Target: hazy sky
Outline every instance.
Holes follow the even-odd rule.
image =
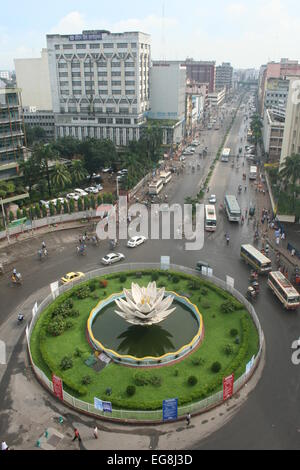
[[[258,67],[269,60],[277,60],[281,57],[296,59],[300,58],[300,0],[191,0],[187,1],[181,0],[53,0],[49,1],[37,0],[20,0],[8,1],[2,0],[0,22],[0,69],[13,69],[13,58],[39,57],[40,51],[46,44],[46,33],[81,33],[82,29],[107,29],[112,32],[135,31],[139,30],[152,35],[152,58],[157,59],[184,59],[188,56],[200,60],[230,61],[234,67]]]

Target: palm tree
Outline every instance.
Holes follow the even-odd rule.
[[[45,176],[46,180],[47,180],[49,196],[51,196],[51,185],[50,170],[49,165],[50,161],[55,159],[56,157],[55,151],[53,149],[49,144],[43,145],[45,144],[36,144],[33,151],[33,158],[37,161],[40,166],[41,172],[43,176]]]
[[[61,164],[57,161],[51,177],[52,184],[58,188],[63,188],[68,185],[71,181],[71,176],[69,171],[65,165]]]
[[[280,169],[279,175],[286,186],[288,192],[292,195],[294,207],[295,205],[295,198],[298,192],[300,177],[300,154],[293,154],[285,159],[283,164]]]
[[[72,177],[72,180],[74,184],[81,182],[88,173],[87,172],[85,169],[81,160],[74,160],[72,163],[71,173]]]

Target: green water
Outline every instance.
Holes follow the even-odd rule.
[[[132,325],[115,313],[116,305],[113,303],[102,309],[94,320],[92,327],[94,337],[103,344],[106,348],[111,349],[123,355],[131,355],[137,357],[153,356],[158,357],[164,354],[176,351],[190,342],[198,332],[198,323],[193,313],[181,303],[174,301],[172,305],[176,306],[176,310],[162,322],[156,325],[146,326]]]

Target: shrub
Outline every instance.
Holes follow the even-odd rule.
[[[69,329],[73,327],[73,324],[72,320],[68,319],[67,319],[65,323],[65,329]]]
[[[226,313],[231,313],[235,311],[235,307],[234,304],[230,298],[229,300],[227,300],[221,304],[220,308],[222,312],[228,314]]]
[[[233,348],[231,344],[226,344],[224,348],[224,353],[227,355],[231,355],[233,352]]]
[[[217,373],[221,370],[221,366],[220,362],[217,361],[213,363],[211,367],[211,371],[215,373]]]
[[[149,383],[147,374],[145,372],[141,372],[139,371],[135,373],[133,377],[135,384],[135,385],[140,386],[144,386],[148,384]]]
[[[85,285],[81,287],[76,291],[76,295],[78,299],[84,299],[88,297],[89,297],[90,293],[90,288],[86,285]]]
[[[83,379],[81,381],[82,385],[88,385],[92,382],[92,378],[88,375],[87,375],[81,378]]]
[[[93,281],[90,281],[88,285],[91,292],[94,292],[96,290],[96,286],[97,282],[96,280],[91,280]]]
[[[203,302],[202,307],[205,309],[210,309],[211,308],[211,304],[208,302]]]
[[[236,337],[238,334],[238,330],[234,328],[230,330],[230,334],[232,337]]]
[[[123,275],[120,275],[119,279],[122,284],[124,284],[126,282],[127,278],[125,274],[121,274]]]
[[[136,272],[135,275],[136,278],[140,279],[142,277],[142,273],[140,272]]]
[[[159,376],[153,375],[151,376],[150,376],[149,380],[150,384],[157,387],[161,386],[162,382],[162,378]]]
[[[22,216],[21,210],[19,209],[17,209],[16,216],[17,214],[17,219],[20,219]]]
[[[63,370],[67,370],[73,367],[73,361],[71,356],[66,356],[61,360],[60,365],[60,369]]]
[[[208,290],[206,288],[202,288],[201,291],[201,295],[206,296],[208,294]]]
[[[69,209],[70,213],[73,213],[75,210],[75,203],[73,199],[71,199],[69,203]]]
[[[234,344],[240,344],[240,338],[238,337],[236,337],[234,342],[236,343]]]
[[[155,271],[151,273],[151,281],[153,282],[158,280],[159,278],[159,273]]]
[[[77,204],[79,213],[80,212],[83,210],[83,202],[81,198],[79,198]]]
[[[109,386],[105,391],[105,394],[108,396],[110,396],[112,392],[112,390]]]
[[[106,288],[108,284],[108,281],[105,279],[101,279],[100,282],[100,287]]]
[[[178,369],[174,369],[174,375],[175,377],[179,376],[179,370]]]
[[[191,280],[189,284],[189,289],[194,290],[198,290],[200,287],[200,283],[196,280]]]
[[[194,357],[192,360],[192,364],[195,366],[202,366],[205,362],[203,358]]]
[[[9,219],[11,223],[14,219],[14,215],[12,211],[9,211]]]
[[[47,332],[52,336],[58,336],[62,334],[64,332],[65,328],[65,322],[61,317],[57,317],[57,318],[49,323],[47,327]]]
[[[129,396],[133,396],[136,392],[136,387],[134,385],[130,385],[128,386],[127,386],[126,390],[126,394]]]
[[[74,353],[74,357],[81,357],[83,353],[83,352],[80,348],[76,347]]]
[[[192,375],[188,377],[188,385],[192,386],[196,385],[198,381],[197,377],[196,377],[193,375]]]
[[[28,216],[26,208],[23,208],[22,211],[22,217],[24,218]]]
[[[69,212],[69,206],[67,201],[65,200],[63,205],[64,209],[64,214],[70,213]]]
[[[172,274],[172,278],[171,278],[173,283],[177,284],[179,281],[179,276],[178,276],[174,274],[173,276]]]

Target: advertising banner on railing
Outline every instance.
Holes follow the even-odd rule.
[[[59,286],[58,281],[56,281],[52,283],[51,282],[50,287],[53,299],[54,300],[59,294]]]
[[[223,401],[227,400],[229,398],[233,395],[234,375],[234,374],[231,374],[231,375],[223,379]]]
[[[248,374],[251,370],[253,366],[254,362],[255,356],[253,355],[250,361],[247,363],[246,368],[246,374]]]
[[[95,409],[97,409],[101,411],[106,412],[112,413],[112,406],[111,402],[106,401],[102,401],[102,400],[95,397],[94,398],[94,405]]]
[[[62,401],[63,401],[63,384],[61,378],[58,377],[53,374],[52,377],[53,391],[54,395]]]
[[[177,419],[178,415],[178,399],[176,398],[172,399],[163,400],[163,421],[172,420],[173,420]]]
[[[37,312],[38,306],[37,302],[35,302],[35,303],[32,310],[32,315],[34,318]]]

